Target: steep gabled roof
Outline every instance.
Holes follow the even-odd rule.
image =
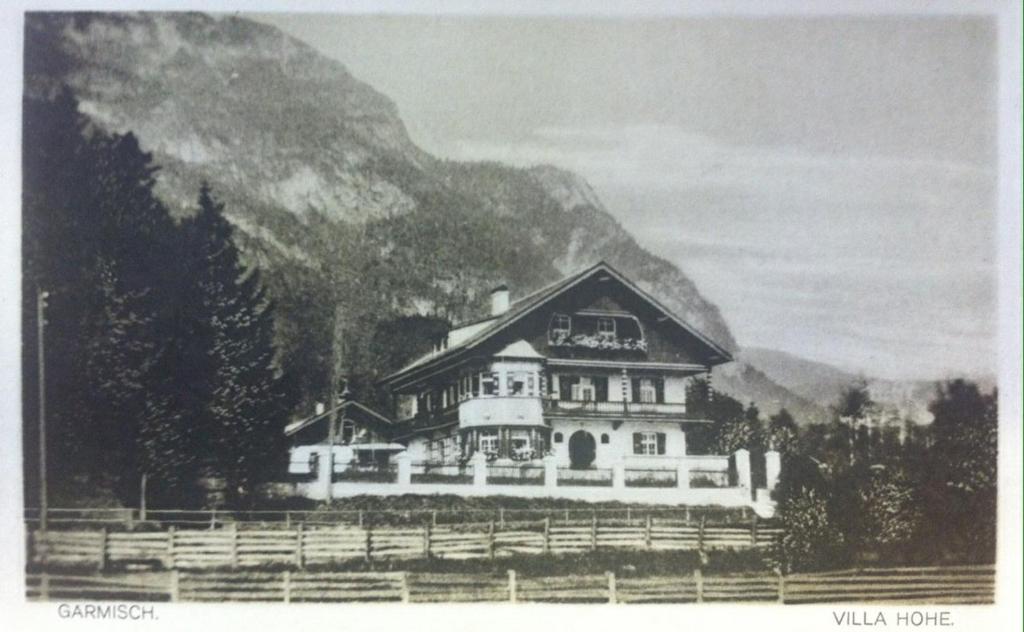
[[[391,420],[368,407],[360,403],[353,400],[345,400],[333,408],[305,419],[290,423],[285,428],[285,433],[287,437],[295,434],[295,433],[328,417],[336,411],[342,419],[350,409],[357,411],[365,415],[371,420],[382,425],[394,425]]]
[[[536,291],[512,303],[506,312],[498,316],[478,321],[453,330],[460,333],[457,341],[450,340],[446,350],[425,355],[384,378],[381,382],[390,384],[413,373],[443,364],[448,361],[464,355],[566,291],[599,272],[605,273],[621,283],[707,347],[715,365],[733,360],[729,352],[682,320],[652,296],[627,278],[606,262],[602,261],[593,266]]]

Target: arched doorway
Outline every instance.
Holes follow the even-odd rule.
[[[568,445],[570,461],[570,467],[573,469],[586,469],[593,463],[596,453],[596,443],[594,437],[590,433],[583,430],[580,430],[571,435]]]

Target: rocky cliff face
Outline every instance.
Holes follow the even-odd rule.
[[[26,22],[26,94],[40,97],[68,84],[80,99],[81,109],[98,125],[114,132],[133,132],[161,168],[158,191],[175,215],[190,213],[201,181],[207,180],[224,203],[248,260],[262,267],[277,305],[283,346],[298,367],[326,342],[307,332],[323,325],[325,306],[319,304],[324,279],[348,279],[375,286],[378,303],[399,313],[436,313],[454,320],[473,317],[483,310],[487,291],[500,281],[512,284],[515,294],[524,294],[603,259],[610,262],[719,344],[735,350],[735,341],[721,314],[677,267],[645,251],[608,212],[583,177],[551,166],[519,169],[493,163],[457,163],[434,158],[411,143],[394,103],[315,50],[269,26],[236,17],[190,13],[97,14],[28,14]],[[354,233],[392,267],[384,273],[373,262],[357,266],[339,254],[334,235]]]
[[[515,290],[525,292],[602,259],[609,260],[715,340],[732,349],[735,341],[717,308],[702,297],[692,282],[674,266],[645,252],[608,212],[582,177],[550,166],[524,170],[498,165],[470,165],[440,161],[412,144],[393,102],[350,74],[343,66],[272,27],[232,16],[216,17],[196,13],[146,14],[32,14],[26,22],[27,91],[39,94],[62,82],[72,86],[81,101],[81,109],[103,127],[120,132],[132,131],[163,167],[158,190],[176,213],[188,213],[200,179],[207,179],[227,202],[232,221],[246,234],[252,256],[270,267],[281,257],[316,264],[318,256],[302,243],[304,215],[313,210],[332,220],[351,223],[380,222],[421,210],[425,197],[458,193],[466,211],[531,223],[510,236],[530,242],[547,261],[537,262],[535,275],[514,274],[527,284]],[[502,261],[481,267],[481,282],[502,278]]]

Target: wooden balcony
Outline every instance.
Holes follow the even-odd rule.
[[[543,399],[544,415],[552,416],[624,417],[623,416],[642,418],[677,418],[695,420],[704,418],[688,410],[686,403],[663,403],[607,401],[590,401]]]

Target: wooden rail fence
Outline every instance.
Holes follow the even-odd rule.
[[[302,522],[290,529],[261,530],[230,528],[207,530],[170,529],[154,532],[60,531],[35,531],[30,534],[29,557],[32,563],[43,566],[93,566],[102,570],[110,564],[142,563],[159,564],[166,568],[202,568],[283,565],[301,568],[354,559],[446,558],[451,559],[481,558],[527,554],[564,554],[609,549],[661,550],[701,550],[769,548],[781,532],[778,528],[758,526],[756,520],[745,526],[690,526],[657,522],[649,517],[642,525],[603,525],[595,519],[588,524],[566,526],[551,523],[550,518],[537,523],[476,526],[434,526],[429,523],[420,528],[362,528],[347,525],[325,528],[306,528]]]
[[[29,600],[76,600],[262,602],[480,602],[649,603],[750,602],[805,603],[993,604],[994,568],[990,566],[935,567],[868,569],[784,576],[762,573],[707,575],[698,570],[682,576],[618,577],[613,573],[548,577],[519,576],[511,569],[505,576],[392,572],[364,573],[292,571],[235,571],[199,572],[178,570],[115,575],[78,575],[28,574],[26,593]]]

